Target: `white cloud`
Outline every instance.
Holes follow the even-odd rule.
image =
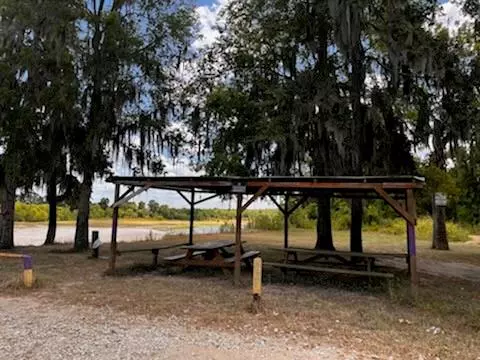
[[[225,8],[230,0],[217,0],[210,6],[199,6],[196,10],[198,18],[199,24],[199,38],[194,43],[194,47],[201,49],[206,47],[212,44],[220,34],[216,28],[217,24],[221,24],[223,20],[220,15],[221,11]]]
[[[473,23],[473,19],[462,11],[462,7],[463,1],[457,1],[453,2],[450,0],[440,6],[439,10],[436,17],[436,22],[449,29],[450,33],[454,33],[465,23],[469,24]]]

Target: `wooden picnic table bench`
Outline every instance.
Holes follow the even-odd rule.
[[[327,267],[311,266],[296,264],[292,264],[269,262],[264,262],[264,266],[270,266],[282,269],[300,270],[307,271],[321,272],[343,274],[355,275],[364,276],[375,277],[379,277],[391,279],[395,276],[391,273],[386,273],[371,271],[354,270],[350,269],[339,268]]]
[[[311,249],[305,248],[283,248],[281,249],[275,248],[272,250],[279,250],[285,252],[284,262],[288,262],[292,256],[295,263],[310,263],[320,258],[333,258],[345,264],[357,263],[360,258],[367,264],[367,271],[372,271],[375,263],[376,258],[405,258],[408,264],[409,258],[407,254],[399,253],[383,253],[361,252],[338,251],[334,250]],[[312,256],[300,261],[298,258],[298,254],[308,254]],[[355,262],[351,261],[355,258]]]
[[[186,258],[187,254],[185,252],[184,254],[174,255],[165,257],[162,259],[169,261],[175,261],[180,260]],[[206,251],[196,251],[192,253],[192,257],[193,257],[206,254]]]
[[[333,273],[356,275],[363,276],[388,278],[389,279],[393,278],[393,274],[389,273],[373,271],[375,259],[379,257],[388,258],[406,258],[408,262],[408,257],[406,254],[394,253],[368,253],[341,251],[315,249],[297,248],[272,248],[272,250],[281,251],[285,253],[283,262],[266,262],[265,265],[280,268],[284,274],[289,270],[311,271]],[[352,259],[363,259],[366,264],[366,268],[362,269],[342,268],[343,267],[320,266],[315,262],[320,258],[328,258],[330,257],[339,260],[342,264],[357,267],[363,263],[356,261],[352,261]],[[299,254],[305,254],[310,256],[300,261]]]
[[[225,269],[234,267],[235,255],[226,249],[234,246],[236,242],[229,240],[220,240],[216,241],[212,241],[190,245],[181,246],[180,248],[186,250],[185,254],[173,255],[162,259],[174,266],[179,266],[185,268],[190,266],[207,267],[214,267]],[[241,261],[251,268],[253,258],[259,255],[260,251],[251,251],[245,252],[242,245],[241,250]]]

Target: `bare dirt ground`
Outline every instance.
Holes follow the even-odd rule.
[[[480,283],[480,266],[458,262],[450,262],[428,259],[417,259],[417,268],[418,272],[436,276],[448,277],[453,278],[458,278],[464,280],[472,281]],[[394,266],[401,269],[405,266],[404,262],[397,259],[387,260],[383,260],[379,263],[386,265]]]
[[[66,306],[27,297],[25,298],[0,298],[0,318],[2,322],[0,329],[0,359],[104,359],[175,359],[222,360],[271,359],[280,360],[295,359],[316,360],[357,359],[355,355],[347,355],[336,349],[327,345],[320,345],[313,348],[305,348],[301,345],[289,342],[288,339],[239,335],[216,331],[189,329],[187,325],[174,319],[162,320],[116,313],[108,308],[96,308],[81,306]]]
[[[480,282],[480,266],[473,265],[456,262],[442,262],[434,260],[420,260],[418,264],[418,271],[423,272],[433,275],[449,277],[455,277],[471,281]]]
[[[476,235],[471,235],[469,240],[466,242],[464,243],[467,245],[476,245],[480,246],[480,236]]]
[[[15,250],[33,255],[38,282],[36,289],[26,290],[20,285],[21,263],[15,260],[0,260],[0,359],[138,359],[257,359],[297,359],[480,360],[480,283],[469,274],[480,266],[480,246],[453,242],[449,252],[431,251],[429,242],[418,241],[418,256],[420,280],[417,298],[412,298],[404,261],[398,264],[398,272],[390,295],[385,282],[354,277],[300,274],[283,284],[279,270],[265,269],[264,280],[263,308],[259,314],[251,314],[251,274],[242,271],[243,287],[234,287],[231,279],[220,271],[191,269],[179,272],[164,268],[151,269],[151,252],[123,253],[118,259],[117,276],[105,276],[108,260],[90,260],[87,253],[72,253],[69,245],[21,248]],[[281,232],[244,233],[247,248],[260,250],[265,261],[277,260],[279,253],[271,248],[282,246]],[[366,234],[366,251],[404,251],[404,238]],[[314,233],[292,231],[292,246],[312,246]],[[348,248],[348,234],[338,233],[335,241],[338,249]],[[140,242],[120,245],[120,249],[130,248],[147,248],[160,243]],[[165,238],[160,244],[183,243],[185,239],[177,236]],[[195,242],[212,240],[221,235],[198,235]],[[106,243],[101,250],[101,256],[108,257],[109,249]],[[164,255],[179,253],[174,249],[166,251]],[[469,269],[463,276],[460,268]],[[230,234],[221,234],[222,238],[229,238]]]

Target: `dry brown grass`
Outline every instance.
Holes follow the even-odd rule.
[[[110,307],[122,311],[154,317],[173,317],[187,319],[192,328],[204,327],[219,328],[231,331],[274,335],[291,334],[301,343],[310,346],[321,343],[341,346],[348,352],[354,350],[358,353],[374,354],[382,358],[418,359],[420,354],[427,359],[478,359],[480,346],[480,295],[478,283],[422,275],[418,299],[414,302],[408,295],[408,281],[401,275],[394,286],[393,297],[389,297],[383,282],[376,282],[371,286],[363,279],[333,276],[297,276],[295,284],[281,284],[278,272],[266,269],[264,295],[264,312],[254,316],[248,311],[251,300],[248,287],[250,275],[243,273],[244,288],[238,289],[233,287],[231,279],[224,276],[220,270],[190,270],[178,272],[160,268],[153,271],[148,265],[151,260],[151,253],[126,253],[118,258],[119,276],[104,276],[108,261],[88,259],[88,255],[63,252],[67,246],[18,249],[34,255],[34,267],[39,279],[39,287],[33,290],[26,290],[17,285],[2,286],[2,282],[18,278],[21,268],[20,262],[0,260],[0,292],[15,296],[34,295],[47,301]],[[454,244],[452,251],[439,253],[429,250],[427,243],[419,243],[419,256],[444,261],[464,261],[479,265],[480,247]],[[248,248],[259,248],[267,261],[280,255],[268,248],[282,245],[282,234],[274,232],[244,233]],[[376,237],[372,234],[366,234],[366,251],[401,251],[405,245],[394,236]],[[314,233],[304,231],[291,231],[291,246],[313,246]],[[209,235],[198,235],[196,241],[224,238],[233,238],[231,234]],[[338,248],[346,248],[348,235],[340,233],[336,235]],[[152,243],[143,242],[138,244],[121,244],[121,248],[132,247],[148,248]],[[162,241],[162,244],[184,242],[185,238],[171,237]],[[426,330],[434,326],[442,331],[436,335]],[[108,256],[108,249],[104,248],[101,255]],[[164,253],[173,253],[179,250],[169,250]]]

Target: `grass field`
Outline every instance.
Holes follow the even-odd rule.
[[[147,252],[127,253],[118,257],[119,276],[104,276],[109,261],[88,259],[88,254],[75,254],[68,251],[69,246],[50,247],[17,249],[33,255],[38,284],[35,290],[25,290],[19,285],[20,263],[10,260],[0,259],[0,291],[7,296],[34,296],[50,302],[103,306],[134,314],[165,318],[188,318],[193,330],[200,327],[219,328],[237,333],[279,334],[293,334],[300,343],[310,347],[320,343],[334,345],[359,354],[374,354],[379,359],[420,359],[478,359],[480,355],[480,283],[447,276],[433,276],[421,273],[419,296],[415,301],[409,296],[407,274],[400,274],[394,285],[393,295],[389,296],[384,282],[380,281],[370,284],[365,279],[342,276],[298,276],[294,284],[281,282],[280,273],[265,268],[264,311],[256,316],[249,312],[251,297],[249,292],[250,276],[245,270],[242,275],[244,286],[240,288],[233,287],[232,280],[220,271],[202,270],[171,271],[161,267],[155,270],[150,268],[151,254]],[[427,260],[438,264],[455,263],[477,265],[480,272],[480,245],[473,243],[454,243],[450,252],[430,251],[428,242],[418,242],[418,261]],[[271,247],[282,247],[282,232],[245,232],[244,237],[248,249],[260,249],[264,260],[274,260],[278,255]],[[397,236],[365,233],[365,251],[401,251],[405,249],[404,238]],[[314,243],[314,231],[292,230],[291,245],[313,247]],[[348,232],[337,232],[335,236],[337,249],[346,249],[348,244]],[[233,234],[196,235],[195,242],[221,238],[233,238]],[[120,248],[150,248],[151,242],[120,244]],[[185,242],[185,237],[168,236],[161,244]],[[108,256],[108,243],[102,248],[101,255]],[[179,252],[172,249],[164,254]]]

